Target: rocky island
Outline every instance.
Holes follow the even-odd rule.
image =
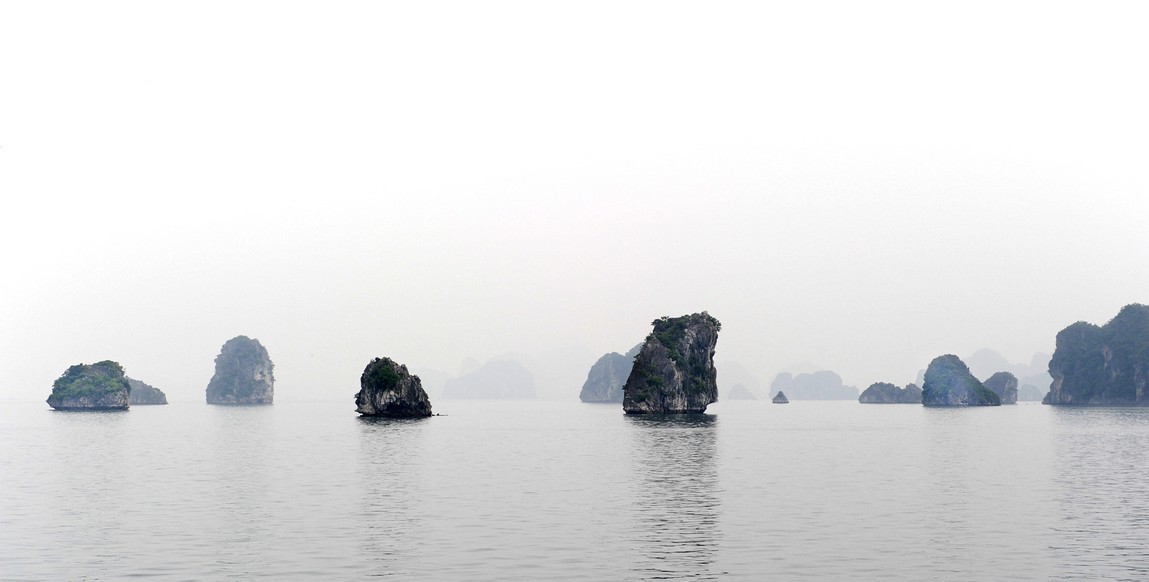
[[[1018,379],[1011,372],[997,372],[984,381],[983,385],[998,395],[1001,404],[1005,405],[1016,404],[1018,400]]]
[[[903,389],[893,384],[882,382],[877,382],[870,385],[858,398],[859,403],[882,404],[922,404],[922,389],[913,383],[907,384]]]
[[[136,379],[126,377],[130,387],[130,405],[168,405],[165,393],[161,390]]]
[[[420,378],[409,373],[407,367],[385,357],[372,360],[363,371],[360,382],[361,388],[355,398],[358,413],[365,416],[398,417],[426,417],[432,415],[432,406],[426,393],[422,388]]]
[[[127,410],[130,405],[130,387],[121,365],[114,361],[106,360],[89,365],[79,364],[69,367],[62,376],[55,381],[47,403],[56,410]]]
[[[948,354],[936,358],[930,363],[925,373],[922,397],[922,404],[931,407],[999,406],[1001,402],[999,396],[986,387],[971,374],[967,366],[956,355]]]
[[[772,399],[772,403],[777,404],[788,404],[789,401],[785,394],[780,390]]]
[[[268,352],[258,340],[241,335],[229,340],[222,346],[220,354],[215,358],[215,372],[206,390],[206,400],[208,404],[229,405],[273,404],[274,387],[273,364],[269,357]]]
[[[1105,406],[1149,406],[1149,305],[1131,304],[1122,308],[1114,318],[1102,326],[1080,321],[1065,328],[1056,335],[1056,349],[1049,363],[1049,372],[1053,379],[1050,389],[1042,403],[1058,405]]]
[[[625,354],[614,352],[604,355],[597,360],[588,373],[587,378],[581,390],[579,398],[582,402],[597,403],[621,403],[623,399],[623,389],[641,345],[633,348]]]
[[[705,312],[673,318],[663,317],[652,322],[653,329],[642,345],[624,387],[623,409],[626,414],[665,414],[702,413],[710,403],[716,402],[718,394],[716,370],[713,361],[718,334],[721,328],[720,322]]]

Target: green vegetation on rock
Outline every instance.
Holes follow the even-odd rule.
[[[104,408],[127,409],[129,404],[130,387],[121,365],[113,361],[105,360],[90,365],[80,364],[70,366],[61,377],[54,382],[52,392],[47,401],[52,408],[90,408],[97,409]]]

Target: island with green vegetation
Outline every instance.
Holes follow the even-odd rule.
[[[930,407],[1001,406],[1000,398],[991,390],[985,387],[977,378],[972,375],[964,362],[955,355],[947,354],[936,358],[930,363],[926,371],[923,386],[922,405]]]
[[[1131,304],[1122,308],[1117,315],[1103,326],[1080,321],[1065,328],[1056,335],[1056,349],[1049,363],[1049,371],[1053,381],[1043,403],[1055,405],[1100,406],[1149,406],[1149,305]]]
[[[70,367],[54,382],[51,394],[46,402],[55,410],[127,410],[130,405],[130,385],[120,364],[109,359],[88,365],[78,364]]]
[[[215,360],[215,372],[206,389],[206,400],[208,404],[227,405],[249,405],[272,404],[274,396],[274,383],[273,364],[265,347],[257,340],[241,335],[227,341],[222,347],[220,353]]]
[[[623,407],[626,414],[666,414],[703,413],[709,404],[716,402],[718,397],[717,376],[713,358],[721,323],[705,312],[678,317],[663,317],[652,322],[653,330],[646,338],[640,349],[623,389]]]
[[[356,410],[360,415],[403,418],[432,416],[431,404],[418,376],[410,374],[406,366],[385,357],[373,359],[366,367],[361,376],[361,390],[355,395]]]

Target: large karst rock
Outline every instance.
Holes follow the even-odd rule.
[[[161,390],[138,380],[128,377],[127,380],[131,388],[130,401],[130,405],[168,405],[165,393]]]
[[[208,404],[234,405],[272,404],[274,392],[273,364],[266,350],[258,340],[241,335],[229,340],[223,345],[220,353],[215,360],[215,372],[206,390],[206,400]]]
[[[884,404],[922,404],[922,389],[912,383],[903,388],[890,383],[878,382],[870,385],[858,398],[859,403]]]
[[[1005,405],[1016,404],[1018,400],[1018,379],[1011,372],[997,372],[984,381],[983,385],[998,395],[1001,404]]]
[[[653,330],[642,345],[624,387],[623,409],[628,414],[671,414],[704,412],[709,404],[717,401],[718,392],[713,358],[721,323],[705,312],[673,318],[664,317],[652,322]]]
[[[1049,372],[1053,379],[1050,389],[1043,403],[1061,405],[1140,406],[1149,405],[1149,306],[1138,304],[1126,305],[1112,320],[1100,327],[1086,322],[1077,322],[1060,331],[1056,337],[1056,349],[1049,363]]]
[[[591,368],[583,385],[579,397],[582,402],[601,403],[621,403],[623,399],[623,387],[630,373],[635,358],[641,347],[640,343],[625,354],[614,352],[601,356]]]
[[[59,410],[127,410],[130,405],[130,386],[125,376],[123,368],[117,362],[106,360],[89,365],[81,364],[70,366],[61,377],[54,382],[51,394],[46,402],[53,408]]]
[[[361,376],[361,388],[355,398],[358,413],[365,416],[402,417],[424,417],[432,415],[431,404],[418,376],[411,375],[405,365],[398,364],[389,358],[375,358],[366,367]]]
[[[922,400],[922,405],[937,407],[983,406],[1000,406],[1000,400],[997,394],[987,388],[971,374],[967,366],[956,355],[948,354],[936,358],[931,362],[925,373]]]

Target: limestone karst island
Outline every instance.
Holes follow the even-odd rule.
[[[62,376],[55,381],[47,403],[56,410],[127,410],[130,405],[130,385],[120,364],[109,359],[89,365],[79,364],[69,367]]]
[[[966,364],[955,355],[947,354],[936,358],[930,363],[925,373],[925,378],[922,390],[922,404],[926,406],[942,407],[979,406],[999,406],[1001,402],[999,396],[981,383],[978,379],[971,374]]]
[[[1149,305],[1131,304],[1121,309],[1115,317],[1103,326],[1079,321],[1067,327],[1057,334],[1055,351],[1049,364],[1049,371],[1053,381],[1043,403],[1057,405],[1104,406],[1149,406]]]
[[[367,365],[361,376],[361,389],[355,396],[356,410],[359,414],[366,416],[395,417],[399,418],[422,417],[432,416],[432,408],[428,396],[422,387],[420,378],[409,373],[406,366],[385,357],[375,359]]]
[[[713,358],[721,323],[705,312],[673,318],[663,317],[652,322],[653,330],[646,338],[637,356],[623,389],[623,409],[626,414],[666,414],[703,413],[709,404],[717,401],[718,392]]]
[[[274,385],[273,364],[264,346],[257,340],[240,335],[227,341],[222,347],[220,353],[215,360],[215,372],[206,390],[206,400],[207,404],[228,405],[256,405],[273,403]]]

